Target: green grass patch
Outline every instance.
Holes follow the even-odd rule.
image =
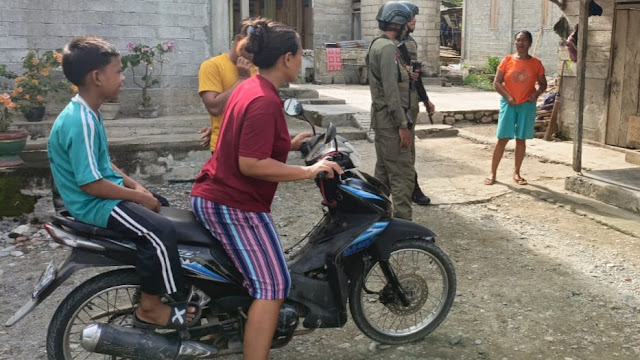
[[[484,90],[489,91],[494,91],[492,79],[488,75],[480,74],[475,74],[471,73],[463,78],[463,83],[464,85]]]

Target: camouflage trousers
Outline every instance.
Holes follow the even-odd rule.
[[[412,205],[411,198],[414,187],[415,167],[414,169],[415,153],[414,130],[411,131],[411,145],[407,148],[400,148],[400,139],[397,128],[385,128],[383,129],[374,129],[375,133],[376,164],[374,175],[377,178],[390,189],[394,208],[394,216],[400,218],[410,220],[412,219]]]

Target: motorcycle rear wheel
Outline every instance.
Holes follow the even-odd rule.
[[[92,323],[109,323],[124,326],[132,326],[132,315],[138,303],[140,280],[133,268],[115,270],[100,274],[86,281],[72,291],[58,307],[49,325],[46,348],[49,360],[94,359],[107,359],[120,360],[126,358],[87,352],[80,344],[82,329]]]
[[[377,261],[369,266],[362,277],[354,279],[349,296],[351,315],[358,328],[368,337],[380,343],[395,345],[402,344],[422,339],[436,329],[447,316],[455,298],[456,288],[456,278],[453,264],[446,254],[433,243],[419,239],[406,239],[395,242],[390,255],[389,263],[404,290],[408,293],[411,303],[406,308],[394,297]]]

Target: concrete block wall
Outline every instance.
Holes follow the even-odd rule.
[[[352,13],[351,0],[315,0],[313,3],[313,47],[321,46],[325,43],[352,40]]]
[[[614,0],[598,0],[598,4],[603,8],[602,16],[589,16],[589,28],[586,75],[584,120],[583,127],[583,135],[585,139],[604,143],[606,138],[606,128],[608,112],[609,93],[608,80],[610,65],[610,53],[613,40],[612,36],[614,17]],[[559,110],[559,118],[562,124],[562,131],[573,138],[578,116],[578,100],[577,65],[573,63],[570,69],[565,68],[562,90],[562,100]],[[564,12],[572,27],[579,19],[579,0],[568,0]],[[564,60],[569,60],[568,52],[562,48],[559,54],[558,70]]]
[[[424,69],[427,76],[440,76],[439,54],[440,48],[439,44],[440,34],[440,1],[436,0],[414,0],[413,2],[419,7],[420,12],[417,18],[416,30],[412,35],[418,44],[418,59],[424,63]],[[381,4],[388,1],[376,0],[361,0],[361,22],[362,36],[364,40],[371,41],[380,34],[377,22],[375,18]]]
[[[348,81],[353,79],[360,66],[366,66],[365,59],[367,53],[367,49],[342,49],[341,53],[342,55],[343,67],[343,71],[328,71],[326,56],[326,49],[323,47],[315,47],[314,58],[315,63],[314,68],[314,82],[321,84],[344,84],[346,79]]]
[[[535,55],[543,62],[548,74],[553,75],[557,73],[557,63],[560,39],[553,31],[553,26],[562,14],[561,10],[554,4],[549,3],[550,12],[549,21],[546,26],[542,27],[542,1],[518,0],[498,0],[498,26],[495,30],[490,28],[491,1],[485,0],[465,0],[464,7],[465,17],[465,23],[463,27],[464,40],[463,51],[463,60],[467,64],[481,68],[485,68],[487,58],[491,56],[503,57],[515,51],[513,44],[515,35],[518,31],[527,30],[532,33],[533,38],[532,51],[539,33],[540,37],[539,44]]]
[[[197,74],[201,62],[211,56],[210,8],[213,0],[85,0],[80,2],[73,0],[12,0],[3,2],[0,14],[0,64],[6,64],[11,70],[21,72],[21,59],[29,49],[37,48],[44,50],[61,48],[75,36],[88,35],[98,36],[115,44],[123,54],[127,53],[126,46],[128,42],[144,43],[151,45],[168,40],[175,40],[175,52],[168,56],[170,62],[164,66],[161,82],[162,91],[152,90],[152,97],[161,107],[161,114],[205,111],[197,94]],[[127,79],[123,90],[121,113],[134,114],[141,94],[139,89],[132,84],[130,71],[125,71]],[[52,104],[48,109],[56,109]]]

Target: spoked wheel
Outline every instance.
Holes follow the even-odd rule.
[[[389,260],[389,264],[410,301],[408,306],[403,305],[391,286],[387,281],[378,262],[365,269],[364,277],[354,279],[349,296],[350,308],[354,322],[364,334],[376,341],[387,344],[401,344],[422,339],[438,327],[446,317],[453,303],[456,290],[456,280],[454,267],[447,255],[433,243],[417,239],[406,239],[395,242]]]
[[[123,326],[132,326],[132,317],[139,301],[139,279],[134,269],[121,269],[101,274],[86,281],[69,294],[56,310],[49,326],[47,340],[47,351],[49,360],[57,360],[88,359],[93,360],[102,359],[121,360],[126,358],[87,352],[80,344],[82,331],[87,326],[93,323],[108,323]]]

